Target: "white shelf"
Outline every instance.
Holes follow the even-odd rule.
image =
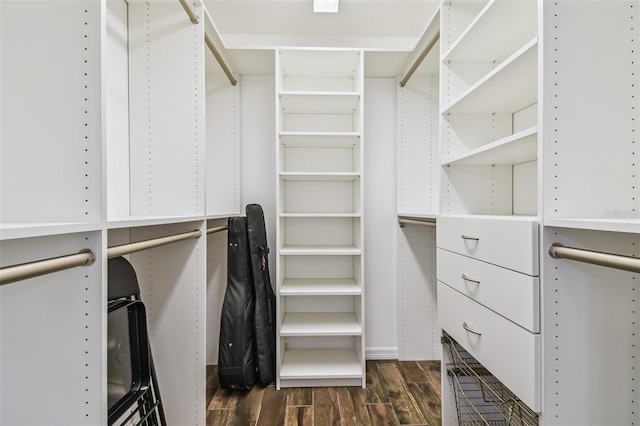
[[[515,50],[513,46],[521,45],[532,38],[537,33],[536,6],[536,1],[490,1],[444,56],[442,62],[453,61],[500,61]]]
[[[512,113],[532,104],[537,101],[537,37],[530,41],[470,88],[457,99],[444,109],[443,114],[452,113],[456,114],[463,113]]]
[[[622,232],[640,234],[640,218],[544,218],[544,226],[570,228],[592,230],[599,231]]]
[[[319,349],[317,350],[285,350],[282,364],[280,374],[281,379],[322,379],[351,378],[358,379],[362,378],[363,370],[355,351],[353,350],[337,350]]]
[[[443,159],[442,165],[512,165],[526,162],[536,160],[538,152],[537,147],[537,126],[530,128],[462,154]]]
[[[360,248],[353,246],[328,246],[284,246],[279,251],[279,255],[360,255],[362,251]]]
[[[354,148],[359,142],[360,136],[360,132],[280,132],[280,139],[281,143],[284,147],[301,148],[313,148],[317,147],[340,148]]]
[[[283,180],[290,181],[354,181],[360,178],[360,172],[280,172],[280,176]]]
[[[279,95],[282,109],[285,114],[352,114],[359,109],[360,98],[360,94],[356,92],[288,92],[282,91]]]
[[[538,217],[534,215],[483,215],[461,214],[443,214],[439,217],[453,217],[457,218],[480,219],[485,219],[511,221],[534,222],[538,221]]]
[[[226,219],[232,217],[242,216],[245,212],[236,211],[234,212],[224,213],[210,214],[206,215],[205,219],[209,220],[222,219]]]
[[[35,237],[73,233],[97,231],[102,229],[102,224],[94,222],[78,222],[76,223],[4,223],[0,225],[0,240],[6,240]]]
[[[279,57],[281,72],[284,77],[303,77],[340,78],[356,78],[359,72],[360,52],[349,50],[332,50],[332,51],[308,49],[302,50],[289,49],[279,51]]]
[[[363,292],[357,282],[353,279],[285,279],[280,289],[280,296],[309,296],[348,295],[359,295]]]
[[[287,312],[285,316],[280,331],[280,336],[354,336],[362,334],[362,327],[359,323],[354,313],[334,312]]]
[[[109,218],[108,225],[108,229],[115,229],[148,226],[172,224],[205,220],[205,216],[199,215],[197,216],[137,216],[115,217]]]
[[[410,212],[397,212],[397,214],[398,218],[403,217],[401,218],[411,219],[415,218],[416,219],[432,219],[436,220],[438,218],[439,214],[435,213],[431,214],[420,213]]]
[[[362,215],[359,213],[353,213],[348,213],[281,213],[279,217],[288,218],[358,218]]]

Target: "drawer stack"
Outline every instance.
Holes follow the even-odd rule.
[[[528,406],[536,412],[540,412],[540,346],[538,236],[538,223],[533,217],[495,217],[441,216],[438,220],[437,245],[438,313],[439,325],[447,333]]]

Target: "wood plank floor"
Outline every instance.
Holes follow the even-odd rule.
[[[367,361],[367,387],[297,388],[288,388],[277,391],[273,385],[265,387],[256,386],[249,392],[232,391],[219,388],[216,366],[207,366],[207,426],[229,425],[286,426],[301,426],[420,425],[436,426],[441,424],[440,362],[436,361]]]

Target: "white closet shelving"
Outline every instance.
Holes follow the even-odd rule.
[[[1,321],[0,326],[1,363],[0,424],[58,424],[95,425],[107,423],[107,247],[197,230],[205,234],[208,220],[239,214],[239,137],[237,133],[237,88],[224,84],[217,73],[205,76],[205,11],[199,1],[189,3],[201,20],[193,25],[179,2],[112,1],[102,2],[53,2],[7,1],[0,2],[3,58],[1,75],[2,107],[0,237],[1,267],[75,253],[86,248],[95,252],[95,263],[0,286]],[[209,247],[205,236],[126,255],[136,270],[146,310],[155,365],[168,424],[205,424],[205,389],[206,293],[208,258],[224,255],[224,244]],[[224,173],[226,185],[211,184]]]
[[[363,52],[359,50],[317,49],[281,49],[276,51],[277,236],[276,284],[278,301],[277,364],[278,372],[277,387],[339,385],[365,386],[364,339],[364,321],[362,148]]]
[[[437,238],[438,316],[440,327],[492,374],[492,381],[498,381],[533,411],[541,412],[541,368],[540,303],[538,159],[539,155],[538,111],[539,101],[538,1],[453,1],[443,3],[441,9],[440,163],[442,168]],[[463,399],[458,381],[452,380],[449,371],[457,371],[445,345],[443,349],[443,425],[479,421],[480,417],[456,409]]]
[[[580,1],[496,1],[445,1],[441,7],[441,159],[442,171],[438,243],[438,316],[447,341],[453,337],[474,363],[473,373],[487,374],[483,380],[498,384],[529,407],[522,420],[547,425],[582,424],[634,424],[638,417],[638,374],[637,277],[634,273],[549,256],[549,247],[555,243],[587,250],[639,257],[640,238],[638,141],[640,97],[639,7],[638,1],[602,2]],[[468,377],[457,368],[448,343],[443,350],[443,424],[465,422],[503,419],[487,408],[456,410],[456,404],[466,405],[464,391],[470,399],[480,395],[480,388],[460,386]],[[455,381],[447,377],[447,365],[458,375]],[[500,339],[511,332],[508,344]]]
[[[441,104],[441,163],[443,167],[440,207],[443,215],[471,214],[500,215],[522,215],[537,216],[537,113],[538,89],[537,3],[533,1],[455,2],[443,4]]]

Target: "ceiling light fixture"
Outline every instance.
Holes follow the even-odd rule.
[[[313,12],[330,13],[338,13],[338,6],[339,0],[313,0]]]

